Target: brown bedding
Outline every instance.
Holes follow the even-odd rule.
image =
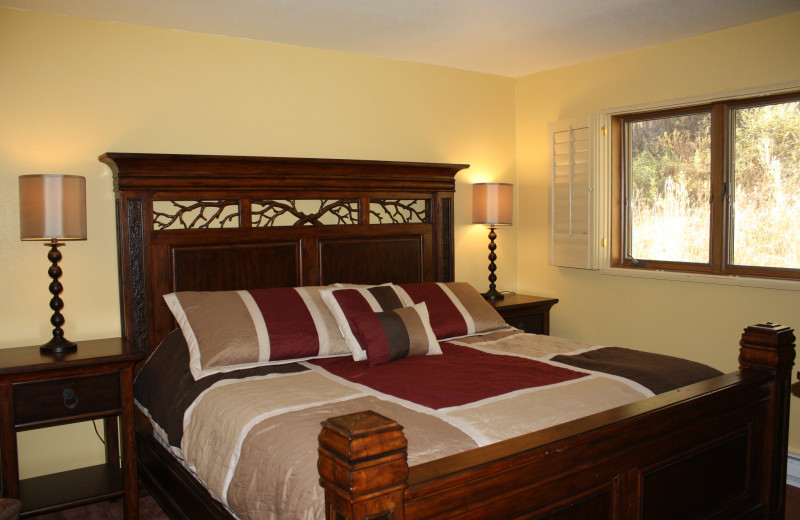
[[[581,417],[718,375],[718,371],[692,362],[624,349],[597,347],[584,343],[505,330],[478,336],[470,336],[442,344],[443,355],[410,357],[372,368],[366,361],[354,362],[350,356],[269,365],[217,374],[194,381],[189,370],[187,348],[180,332],[171,334],[162,344],[135,380],[136,403],[151,419],[159,435],[221,502],[242,518],[322,518],[322,489],[317,485],[316,450],[320,423],[330,417],[371,409],[402,423],[409,445],[409,464],[413,465]]]

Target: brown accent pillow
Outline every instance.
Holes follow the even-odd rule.
[[[367,359],[367,352],[356,337],[353,320],[363,314],[388,311],[404,307],[403,302],[391,283],[377,286],[353,286],[346,288],[322,291],[322,298],[334,317],[355,361],[361,361]]]
[[[375,313],[370,312],[358,313],[349,317],[354,335],[360,346],[367,354],[367,360],[370,366],[375,366],[410,356],[421,355],[438,355],[443,353],[429,323],[427,307],[423,302],[412,306]]]

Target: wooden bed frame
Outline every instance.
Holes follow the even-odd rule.
[[[739,351],[741,370],[616,409],[409,468],[401,424],[368,411],[327,420],[320,433],[319,470],[326,497],[326,515],[329,520],[450,518],[633,519],[743,518],[776,519],[784,517],[790,379],[795,352],[792,329],[764,323],[744,329]],[[449,281],[454,279],[453,217],[454,175],[467,165],[363,161],[107,153],[99,158],[113,170],[117,204],[122,319],[125,338],[149,354],[175,325],[161,295],[178,290],[219,290],[282,286],[321,285],[337,282],[359,283]],[[138,417],[139,479],[173,519],[233,519],[233,515],[206,492],[196,479],[153,438],[146,418]]]

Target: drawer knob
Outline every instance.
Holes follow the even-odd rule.
[[[71,388],[68,388],[63,390],[62,394],[64,406],[69,409],[73,409],[77,406],[78,402],[78,398],[75,393]]]

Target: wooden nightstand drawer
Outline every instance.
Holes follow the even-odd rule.
[[[81,416],[85,414],[96,414],[106,412],[119,412],[121,406],[118,372],[103,375],[91,374],[86,376],[56,379],[13,385],[15,426],[20,427],[27,425]]]

